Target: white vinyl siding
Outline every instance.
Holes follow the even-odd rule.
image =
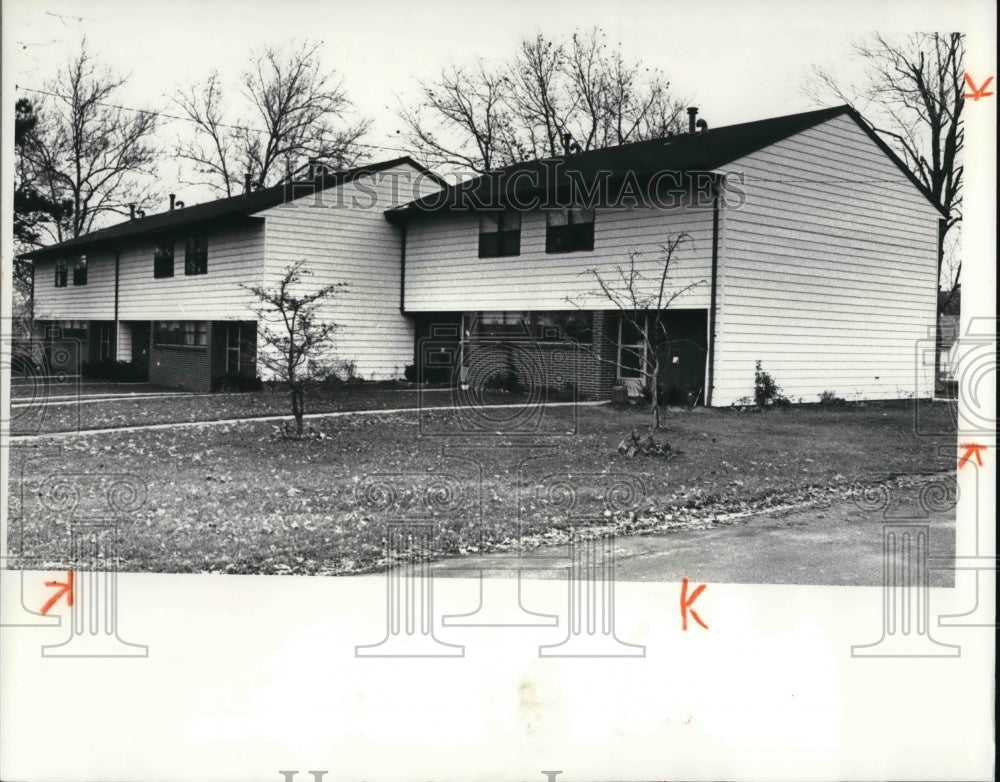
[[[87,251],[87,285],[73,286],[73,269],[77,255],[67,255],[67,286],[55,288],[55,273],[56,259],[52,258],[35,262],[34,279],[34,318],[41,320],[68,319],[95,320],[114,320],[114,288],[115,266],[113,253]]]
[[[116,356],[118,361],[132,362],[132,329],[130,324],[119,322],[118,327],[116,346]]]
[[[252,284],[258,279],[263,267],[264,247],[264,227],[260,222],[226,229],[216,229],[200,235],[207,235],[208,249],[207,274],[187,277],[184,273],[184,244],[188,234],[181,232],[174,236],[174,277],[153,278],[155,239],[151,238],[121,251],[120,267],[119,320],[245,320],[254,318],[249,305],[253,298],[240,284]]]
[[[406,312],[490,310],[569,310],[577,306],[588,309],[614,309],[600,292],[595,277],[587,271],[596,268],[605,280],[617,279],[617,267],[628,268],[630,250],[641,254],[637,267],[648,280],[650,293],[659,280],[660,246],[671,236],[686,231],[691,237],[673,257],[668,287],[675,291],[693,283],[701,283],[678,299],[673,307],[707,308],[710,292],[712,241],[712,207],[697,208],[596,210],[594,251],[546,254],[546,219],[544,211],[526,212],[521,219],[520,255],[512,257],[478,258],[479,223],[477,214],[426,215],[415,218],[407,228],[405,303]]]
[[[850,400],[926,396],[931,392],[932,366],[917,379],[915,352],[918,342],[933,334],[936,316],[937,212],[897,167],[849,116],[841,116],[734,162],[726,170],[745,176],[746,203],[726,211],[724,247],[720,272],[713,405],[724,405],[753,394],[755,361],[759,360],[791,401],[815,402],[824,390]]]
[[[310,290],[334,283],[347,283],[322,310],[323,318],[339,325],[334,337],[335,362],[353,362],[356,374],[370,380],[401,377],[406,365],[413,362],[413,325],[400,311],[402,231],[384,218],[384,211],[437,189],[437,185],[406,164],[323,192],[319,205],[312,195],[294,200],[291,207],[284,205],[260,213],[266,218],[266,284],[275,285],[288,265],[304,260],[311,275],[305,279]]]
[[[179,234],[175,241],[175,276],[168,278],[153,278],[154,239],[150,237],[123,243],[119,259],[118,320],[147,320],[166,319],[180,320],[247,319],[253,316],[247,305],[252,298],[239,285],[257,280],[263,265],[263,225],[258,224],[211,231],[208,235],[208,274],[185,277],[183,262],[184,236]],[[88,281],[86,286],[54,287],[54,260],[37,261],[35,273],[35,318],[42,319],[114,320],[115,310],[115,255],[112,250],[88,250]]]

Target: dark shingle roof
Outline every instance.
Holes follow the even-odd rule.
[[[24,254],[23,258],[39,258],[101,246],[113,245],[116,241],[172,231],[176,229],[224,223],[248,217],[258,212],[277,206],[290,200],[308,195],[316,189],[323,190],[350,182],[367,174],[377,173],[407,163],[439,183],[444,184],[437,176],[407,156],[379,163],[366,165],[343,171],[329,173],[320,178],[283,184],[251,192],[119,223],[61,243],[37,249]]]
[[[599,180],[599,172],[611,172],[611,179],[624,177],[625,171],[641,180],[658,172],[682,172],[711,171],[833,118],[845,114],[853,118],[933,204],[937,206],[930,194],[853,108],[845,105],[830,108],[711,129],[704,133],[687,134],[593,150],[574,156],[517,164],[450,187],[444,191],[426,196],[387,212],[387,218],[395,220],[420,212],[498,207],[508,203],[524,203],[523,198],[543,191],[564,186],[572,175],[589,186]],[[558,173],[552,174],[558,161]]]

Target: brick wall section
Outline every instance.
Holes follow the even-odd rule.
[[[211,390],[211,365],[213,329],[209,328],[207,337],[208,345],[204,347],[180,346],[170,346],[153,344],[150,357],[149,383],[186,390],[207,392]]]
[[[604,330],[605,322],[604,313],[594,312],[594,336],[592,345],[579,345],[564,341],[549,341],[511,340],[506,342],[490,339],[466,343],[467,382],[474,386],[484,382],[492,376],[515,372],[522,387],[541,387],[559,391],[566,391],[574,387],[582,399],[601,399],[609,397],[617,374],[613,365],[601,360],[614,358],[614,348],[605,338]]]

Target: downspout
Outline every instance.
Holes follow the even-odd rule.
[[[401,314],[405,314],[405,284],[406,262],[407,222],[403,222],[401,226],[402,235],[401,239],[400,288],[399,310]]]
[[[120,334],[119,317],[119,275],[120,251],[115,249],[115,275],[114,298],[114,333],[115,337],[114,352],[114,360],[118,361],[118,354]]]
[[[32,259],[31,267],[30,282],[29,317],[29,322],[31,331],[31,335],[33,335],[35,330],[35,318],[34,314],[35,310],[35,279],[36,263],[35,259]]]
[[[719,201],[721,194],[721,178],[717,177],[714,182],[712,245],[711,288],[708,324],[707,386],[705,396],[705,406],[709,408],[712,404],[714,381],[715,341],[716,321],[719,232]]]

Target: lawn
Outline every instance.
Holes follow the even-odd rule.
[[[205,421],[232,418],[286,415],[291,407],[287,392],[272,390],[250,393],[183,394],[144,384],[88,384],[68,390],[51,389],[51,402],[42,391],[33,393],[30,387],[12,388],[12,404],[21,406],[12,409],[12,434],[19,435],[120,427],[159,423]],[[357,384],[334,384],[312,390],[307,398],[306,413],[382,408],[415,407],[424,399],[424,404],[448,404],[448,389],[431,389],[401,388],[391,383],[361,383]],[[104,401],[110,392],[122,396],[112,402]]]
[[[475,437],[448,436],[468,431],[467,412],[440,411],[312,419],[312,437],[298,442],[282,438],[274,421],[202,427],[135,431],[18,442],[11,447],[11,549],[32,557],[34,567],[57,568],[67,563],[70,519],[107,513],[107,489],[123,479],[140,486],[120,531],[121,569],[128,571],[339,574],[367,572],[384,566],[387,523],[430,524],[432,557],[560,543],[571,527],[634,533],[710,525],[719,514],[842,497],[855,482],[955,469],[954,453],[937,451],[955,438],[915,435],[912,402],[837,407],[801,406],[755,413],[723,409],[670,410],[663,435],[673,447],[671,458],[619,456],[615,447],[625,433],[646,426],[647,414],[637,409],[550,407],[534,437],[504,435],[503,411]],[[231,411],[264,411],[273,401],[266,394],[201,397],[202,415]],[[368,408],[416,407],[416,394],[387,390],[368,394]],[[952,418],[947,402],[930,407],[928,421],[943,430]],[[115,402],[90,420],[122,414]],[[63,480],[78,496],[74,507],[57,483]],[[158,413],[172,417],[180,408]]]

